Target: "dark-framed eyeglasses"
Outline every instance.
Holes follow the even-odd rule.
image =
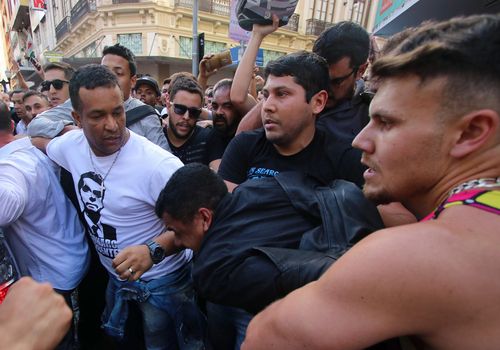
[[[57,79],[53,79],[55,80],[46,80],[41,83],[41,91],[47,91],[50,89],[51,85],[54,86],[55,89],[58,90],[62,89],[64,85],[64,83],[69,83],[69,81],[65,80]]]
[[[341,84],[352,75],[357,73],[359,67],[354,67],[352,71],[348,74],[344,76],[330,79],[330,83],[337,86]]]
[[[196,119],[198,119],[202,111],[202,109],[201,108],[189,107],[186,106],[181,104],[177,104],[173,103],[174,113],[184,116],[187,110],[189,113],[189,118]]]

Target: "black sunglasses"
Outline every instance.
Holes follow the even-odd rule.
[[[189,118],[196,119],[201,115],[202,110],[201,108],[189,107],[186,106],[181,104],[175,104],[174,102],[173,106],[174,108],[174,112],[179,115],[185,115],[186,111],[189,111]]]
[[[336,78],[330,79],[330,83],[337,86],[341,84],[348,78],[352,75],[357,73],[359,67],[354,67],[352,71],[348,74],[344,76]]]
[[[63,88],[64,83],[69,83],[69,81],[65,80],[57,79],[51,80],[53,81],[46,80],[41,83],[41,87],[42,87],[41,91],[47,91],[50,89],[51,85],[57,90],[59,90]]]

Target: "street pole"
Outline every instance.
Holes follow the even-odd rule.
[[[198,18],[198,0],[193,0],[193,31],[192,54],[192,73],[196,78],[198,75],[198,67],[199,63],[198,50],[198,24],[197,26]]]

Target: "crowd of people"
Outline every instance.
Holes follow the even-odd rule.
[[[222,79],[209,86],[211,72],[205,65],[211,54],[200,60],[199,77],[179,71],[161,81],[137,71],[134,54],[120,43],[104,48],[100,62],[75,69],[66,63],[50,63],[40,69],[43,81],[38,89],[15,88],[0,103],[0,243],[8,248],[21,278],[10,286],[0,310],[1,347],[25,349],[368,349],[496,349],[500,347],[498,298],[500,198],[500,15],[479,15],[423,24],[392,36],[380,52],[375,52],[367,31],[353,22],[340,22],[324,30],[311,50],[291,53],[268,63],[261,76],[254,62],[264,38],[278,29],[278,17],[269,25],[254,24],[247,47],[232,79]]]

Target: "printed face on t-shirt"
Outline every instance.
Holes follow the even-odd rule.
[[[98,183],[94,180],[88,177],[84,178],[82,176],[81,182],[79,185],[79,191],[81,199],[86,209],[84,210],[98,213],[103,207],[103,203],[104,191]]]

